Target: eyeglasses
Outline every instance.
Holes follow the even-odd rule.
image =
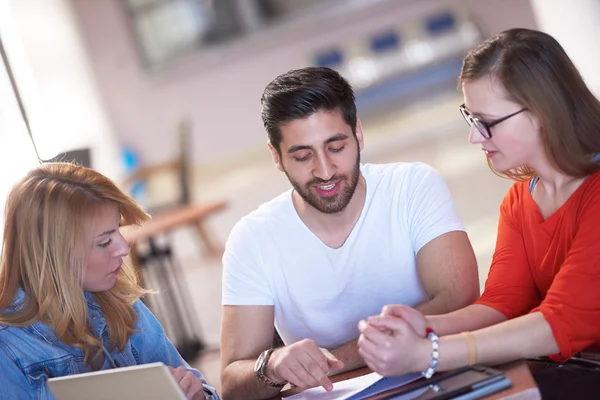
[[[491,139],[492,135],[490,128],[506,120],[527,110],[527,108],[523,108],[511,114],[493,121],[491,122],[484,122],[480,120],[472,114],[466,109],[465,104],[459,106],[460,112],[469,126],[475,126],[482,136],[487,139]]]

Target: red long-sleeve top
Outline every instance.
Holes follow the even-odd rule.
[[[549,325],[560,349],[558,354],[550,355],[555,361],[564,361],[575,354],[589,347],[600,348],[600,172],[588,177],[560,208],[548,218],[544,219],[530,193],[528,182],[517,182],[510,189],[501,205],[496,247],[484,292],[476,303],[491,307],[503,313],[510,319],[538,311],[542,313]]]

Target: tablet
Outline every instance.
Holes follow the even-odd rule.
[[[472,366],[459,369],[451,372],[440,374],[428,380],[423,379],[406,386],[400,391],[395,391],[383,399],[407,399],[430,400],[461,399],[462,400],[473,399],[477,399],[507,388],[511,386],[510,380],[505,376],[504,372],[491,368],[480,366]]]
[[[112,400],[117,399],[140,400],[158,399],[165,400],[186,400],[186,397],[173,376],[164,363],[155,363],[105,370],[48,379],[48,387],[57,400]]]

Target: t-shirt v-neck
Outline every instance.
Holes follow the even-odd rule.
[[[367,210],[371,202],[372,196],[372,190],[371,185],[368,184],[365,179],[366,190],[364,203],[360,215],[346,239],[341,246],[336,248],[329,246],[320,239],[303,221],[294,206],[292,198],[294,191],[290,191],[290,201],[289,203],[293,213],[296,217],[296,222],[302,226],[308,236],[319,243],[323,249],[328,255],[331,261],[337,260],[339,256],[353,241],[357,235],[357,231],[359,231],[364,219],[367,214]]]

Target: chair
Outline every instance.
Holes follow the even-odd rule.
[[[124,185],[130,188],[136,183],[142,183],[150,184],[152,180],[161,175],[170,175],[176,178],[177,185],[170,189],[175,189],[176,193],[175,199],[162,204],[151,204],[147,207],[147,211],[152,215],[157,215],[173,209],[177,207],[191,204],[190,187],[190,166],[188,153],[190,146],[190,125],[187,120],[182,120],[179,124],[177,132],[178,146],[178,155],[176,159],[164,163],[144,166],[138,169],[125,179]],[[206,250],[209,257],[216,258],[220,258],[223,252],[223,248],[221,244],[216,241],[215,236],[210,230],[206,223],[206,219],[214,214],[208,212],[204,217],[199,219],[193,224],[199,237],[201,244]],[[225,207],[225,202],[218,202],[223,207],[215,207],[214,213]]]
[[[205,224],[206,219],[223,209],[227,205],[224,201],[202,204],[191,203],[189,184],[189,165],[187,153],[189,146],[189,124],[183,120],[178,127],[177,134],[179,155],[175,160],[162,164],[141,167],[129,176],[124,183],[127,188],[141,182],[148,182],[158,175],[164,173],[170,174],[176,178],[175,199],[164,203],[157,202],[145,208],[154,217],[141,227],[133,230],[123,230],[123,235],[131,246],[131,259],[140,269],[140,274],[146,287],[164,289],[157,295],[148,297],[146,301],[163,325],[169,336],[184,359],[191,362],[205,346],[199,334],[200,326],[193,308],[191,299],[184,276],[183,269],[174,254],[170,242],[162,239],[175,229],[188,224],[194,225],[203,245],[211,258],[222,255],[222,248],[214,239]]]

